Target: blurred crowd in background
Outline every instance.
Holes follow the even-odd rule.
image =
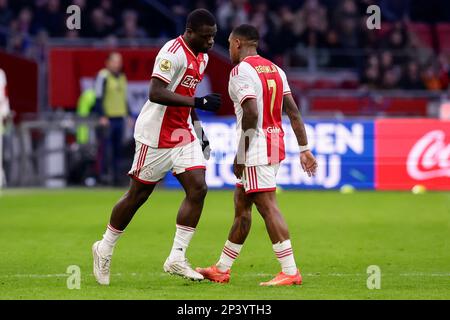
[[[209,1],[167,0],[163,1],[147,0],[0,0],[0,46],[10,52],[33,58],[39,61],[45,61],[46,47],[51,38],[64,38],[68,42],[83,38],[99,38],[112,46],[119,40],[135,44],[140,40],[173,38],[183,31],[185,18],[192,9],[202,7],[209,9],[216,15],[218,24],[217,44],[226,49],[228,36],[232,28],[242,23],[249,23],[257,26],[261,36],[260,53],[285,67],[311,67],[311,56],[316,68],[345,68],[357,71],[360,86],[375,89],[414,89],[443,90],[449,87],[450,59],[450,1],[442,0],[255,0],[223,0]],[[72,4],[79,5],[82,14],[80,30],[67,30],[66,25],[66,8]],[[377,4],[381,9],[382,30],[369,30],[366,25],[368,5]]]

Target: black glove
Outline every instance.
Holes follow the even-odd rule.
[[[212,93],[214,94],[209,94],[203,97],[195,98],[195,101],[194,108],[214,112],[218,110],[220,108],[221,104],[221,96],[220,94]]]

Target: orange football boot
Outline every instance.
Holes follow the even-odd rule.
[[[215,264],[211,266],[206,268],[202,268],[196,267],[196,271],[204,276],[204,278],[214,282],[221,283],[228,283],[230,278],[230,269],[225,272],[220,271]]]
[[[288,275],[282,272],[278,273],[272,280],[265,282],[261,282],[260,285],[263,286],[277,286],[296,285],[300,285],[302,282],[302,277],[298,269],[296,275]]]

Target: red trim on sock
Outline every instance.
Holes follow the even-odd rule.
[[[275,251],[276,254],[279,255],[284,253],[288,251],[288,250],[292,250],[292,249],[290,246],[289,248],[279,251]]]
[[[293,255],[293,252],[290,252],[283,255],[279,256],[276,257],[280,259],[288,256]]]
[[[234,260],[238,257],[235,257],[231,255],[224,250],[222,252],[227,256],[232,259]]]
[[[238,255],[238,253],[232,250],[227,247],[224,247],[223,250],[223,252],[234,259],[236,259]]]
[[[236,251],[230,248],[231,247],[224,246],[224,249],[226,249],[235,254],[236,255],[238,255],[240,253]]]
[[[176,227],[185,231],[194,232],[195,230],[195,228],[190,227],[177,224],[176,223]]]
[[[119,233],[117,234],[123,233],[123,230],[119,230],[115,228],[110,224],[108,224],[107,227],[109,230],[115,233]]]

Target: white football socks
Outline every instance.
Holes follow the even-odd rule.
[[[195,228],[190,227],[176,224],[176,232],[172,248],[169,257],[170,260],[174,260],[176,261],[185,259],[186,250],[195,232]]]
[[[107,228],[100,243],[98,248],[102,255],[111,255],[113,252],[115,245],[122,234],[124,232],[116,229],[109,224],[108,224]]]
[[[228,240],[227,240],[225,244],[221,255],[219,260],[216,265],[220,272],[225,272],[231,268],[233,263],[238,256],[240,252],[243,245],[241,244],[237,244],[233,243]]]
[[[273,244],[273,249],[278,260],[281,265],[282,272],[288,275],[294,275],[297,273],[297,269],[292,249],[290,240],[287,240]]]

